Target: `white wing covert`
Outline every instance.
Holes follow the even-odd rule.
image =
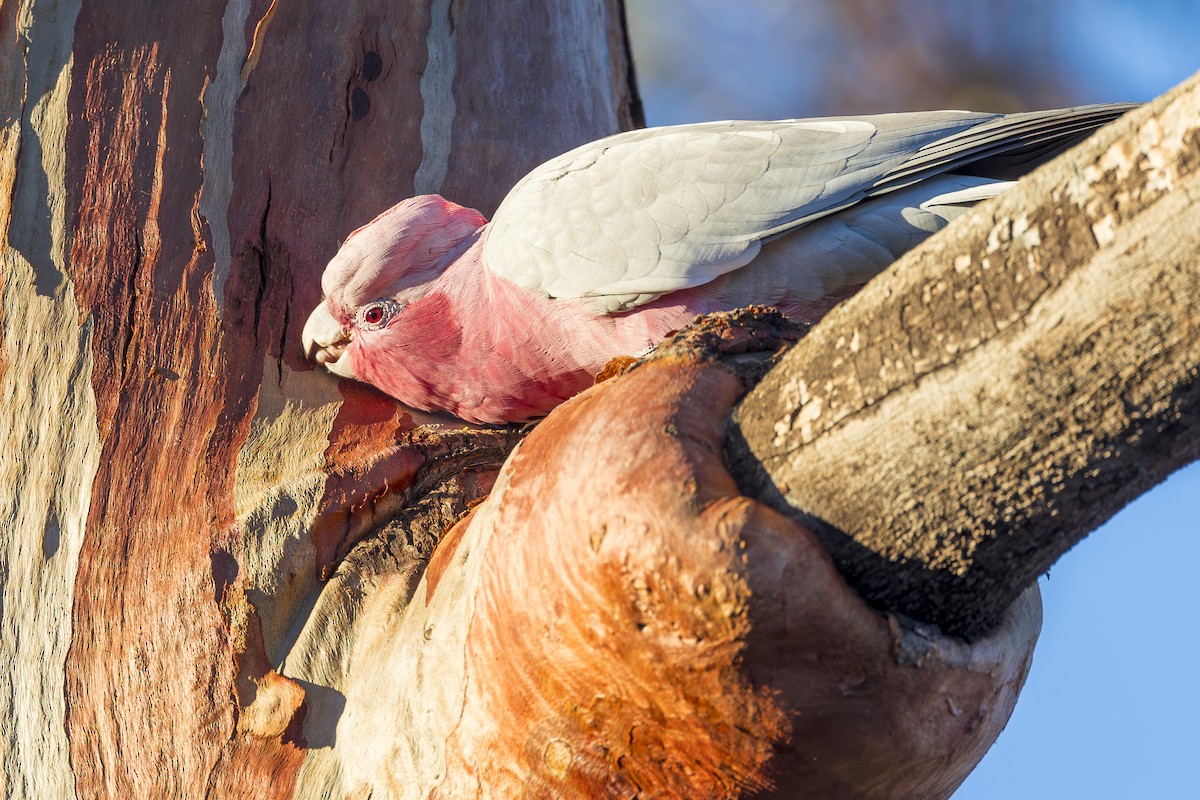
[[[587,144],[536,167],[509,192],[489,224],[483,251],[486,268],[520,285],[556,297],[592,297],[605,312],[628,310],[665,293],[704,284],[753,260],[765,240],[878,194],[999,152],[1010,142],[1039,144],[1066,120],[1086,116],[1075,109],[1012,116],[956,111],[921,112],[840,119],[809,119],[763,122],[730,121],[631,131]]]

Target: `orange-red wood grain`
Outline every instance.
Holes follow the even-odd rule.
[[[725,414],[741,392],[741,383],[727,370],[672,355],[602,384],[557,410],[528,437],[506,467],[510,479],[500,496],[468,640],[466,702],[447,749],[446,777],[435,796],[730,797],[772,786],[780,797],[946,797],[982,755],[1010,713],[1038,627],[1030,621],[1005,632],[1006,655],[980,645],[974,667],[954,662],[948,653],[930,655],[921,666],[903,663],[896,622],[867,607],[843,581],[811,532],[740,494],[721,461]]]
[[[226,400],[228,374],[212,361],[217,343],[215,316],[202,288],[208,264],[194,241],[191,211],[200,182],[196,104],[203,74],[176,66],[190,58],[204,59],[203,40],[156,27],[153,18],[136,20],[129,6],[104,12],[92,4],[80,12],[67,148],[75,207],[70,269],[78,303],[95,322],[93,383],[103,446],[76,582],[73,638],[66,685],[72,765],[79,797],[203,795],[216,758],[234,723],[228,692],[233,676],[225,626],[214,598],[210,552],[217,525],[229,515],[230,472],[212,465],[233,463],[239,426],[249,406],[245,398]]]
[[[352,229],[411,192],[426,152],[421,123],[432,110],[421,79],[433,70],[426,45],[432,23],[429,3],[290,4],[253,0],[241,27],[245,42],[227,42],[223,22],[230,4],[170,5],[84,1],[73,31],[65,153],[67,210],[68,271],[82,324],[92,325],[92,382],[103,449],[76,578],[66,697],[71,766],[78,796],[233,796],[237,787],[260,787],[259,796],[287,796],[306,756],[303,736],[253,736],[237,729],[251,685],[275,666],[268,657],[247,576],[246,529],[234,517],[235,476],[251,422],[320,395],[297,344],[303,317],[319,296],[322,266]],[[605,73],[589,101],[594,73],[546,69],[503,42],[532,36],[564,60],[590,35],[588,23],[565,12],[526,2],[486,19],[461,19],[453,52],[459,74],[446,82],[453,100],[447,191],[470,187],[469,201],[494,204],[529,167],[577,142],[615,132],[622,110]],[[428,421],[351,392],[333,431],[323,431],[329,478],[313,538],[313,592],[353,547],[378,505],[407,503],[414,479],[440,486],[436,465],[458,464],[439,447],[438,426],[414,438],[413,427]],[[535,124],[481,101],[496,88],[487,72],[508,72],[512,61],[539,74],[539,91],[520,100]],[[484,492],[492,474],[477,466],[461,485]],[[220,55],[245,51],[230,84]],[[552,112],[571,103],[589,112],[555,121]],[[12,194],[6,177],[0,196]]]

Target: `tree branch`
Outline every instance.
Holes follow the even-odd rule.
[[[956,634],[984,631],[1022,590],[1075,543],[1137,496],[1200,454],[1197,371],[1200,361],[1200,320],[1193,310],[1200,290],[1200,87],[1199,76],[1123,118],[915,250],[818,325],[740,405],[732,417],[729,447],[734,472],[746,492],[799,517],[819,531],[841,571],[870,603],[933,622]]]

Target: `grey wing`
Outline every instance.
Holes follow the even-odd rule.
[[[881,192],[897,189],[960,164],[1004,150],[998,143],[1012,138],[998,115],[945,111],[840,119],[705,123],[624,133],[586,145],[545,163],[526,176],[505,198],[488,228],[483,257],[488,269],[520,285],[558,297],[592,297],[606,311],[626,310],[667,292],[700,285],[749,263],[758,253],[764,241]],[[1020,123],[1019,135],[1039,128],[1032,123]],[[971,132],[986,125],[992,129],[974,138]]]

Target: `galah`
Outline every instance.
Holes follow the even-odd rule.
[[[350,234],[324,270],[322,300],[307,321],[302,335],[307,355],[338,375],[372,384],[411,408],[446,411],[472,422],[494,423],[532,420],[586,387],[612,356],[641,354],[698,315],[752,304],[773,305],[797,320],[813,323],[909,249],[973,205],[1129,109],[1128,103],[1006,115],[955,111],[904,113],[846,118],[711,122],[625,132],[584,145],[535,168],[507,194],[490,223],[479,212],[431,194],[404,200]]]

